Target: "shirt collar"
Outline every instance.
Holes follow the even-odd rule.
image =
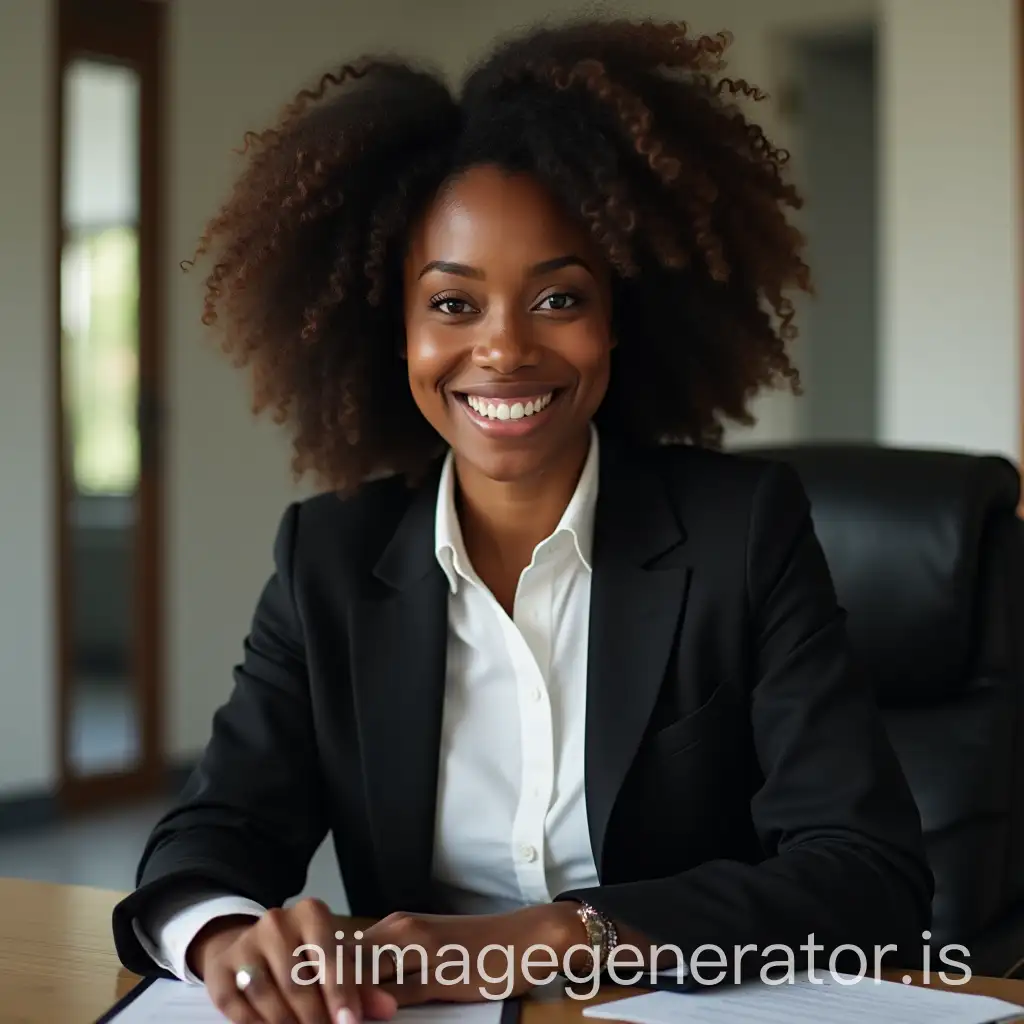
[[[596,427],[591,423],[589,451],[574,493],[554,531],[535,550],[535,555],[564,536],[571,539],[576,556],[586,571],[591,571],[594,520],[599,480],[599,443]],[[475,578],[464,544],[455,504],[455,480],[454,453],[450,450],[445,458],[439,482],[435,516],[435,555],[448,580],[452,594],[457,592],[459,577],[469,580]]]

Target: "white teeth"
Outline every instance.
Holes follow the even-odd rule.
[[[518,419],[531,416],[543,410],[551,401],[553,397],[553,392],[523,403],[518,401],[510,404],[503,402],[495,402],[471,395],[467,396],[467,402],[471,408],[479,414],[488,418],[501,420]]]

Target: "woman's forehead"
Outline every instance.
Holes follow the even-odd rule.
[[[536,262],[590,246],[588,236],[541,182],[529,175],[521,173],[512,174],[496,168],[482,167],[468,170],[445,184],[436,195],[413,232],[411,247],[417,257],[427,260],[444,259],[477,265],[482,261]]]

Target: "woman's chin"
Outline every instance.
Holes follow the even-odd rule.
[[[465,458],[477,471],[481,475],[496,482],[511,483],[527,480],[538,475],[543,469],[547,461],[544,457],[544,453],[533,450],[509,450],[506,446],[488,445],[489,451],[465,452]],[[492,450],[502,447],[506,450]]]

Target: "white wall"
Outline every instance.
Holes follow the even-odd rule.
[[[289,480],[286,442],[268,423],[252,426],[242,379],[203,338],[199,323],[199,277],[178,271],[235,170],[229,151],[249,127],[260,126],[312,72],[366,48],[411,49],[458,70],[468,54],[506,26],[577,7],[568,0],[519,0],[514,9],[466,0],[430,5],[414,0],[380,0],[372,5],[322,0],[176,0],[170,8],[170,125],[168,293],[168,745],[171,756],[194,754],[207,738],[212,710],[224,699],[258,590],[267,575],[274,528],[286,502],[298,493]],[[892,440],[923,439],[1016,451],[1017,377],[1014,367],[1018,259],[1009,242],[1015,221],[1013,120],[1015,99],[1010,0],[985,0],[966,9],[960,0],[878,0],[884,10],[885,64],[894,98],[884,185],[893,229],[884,242],[893,278],[885,323],[893,385],[887,392],[887,429]],[[18,138],[17,159],[0,163],[0,453],[0,602],[0,791],[52,781],[54,775],[49,456],[47,278],[48,141],[46,83],[49,55],[43,5],[35,0],[1,0],[0,22],[0,138]],[[876,0],[662,0],[656,7],[634,0],[633,10],[687,17],[700,30],[736,29],[733,69],[772,90],[785,80],[786,36],[797,29],[844,28],[875,16]],[[798,430],[793,402],[776,398],[761,402],[760,440],[788,440]],[[764,121],[776,141],[786,145],[786,124],[762,106]],[[988,392],[969,405],[962,400],[963,380]],[[966,336],[980,365],[968,367],[960,343]],[[958,47],[966,40],[978,52],[966,59]]]
[[[885,9],[882,43],[883,146],[885,167],[882,202],[883,257],[882,438],[893,444],[949,446],[996,451],[1020,457],[1020,308],[1018,125],[1016,55],[1019,39],[1015,24],[1016,0],[977,0],[968,6],[960,0],[891,0]]]
[[[48,369],[52,339],[50,271],[50,117],[48,4],[33,0],[0,1],[0,271],[0,798],[52,784],[56,774],[52,612],[51,415]]]

